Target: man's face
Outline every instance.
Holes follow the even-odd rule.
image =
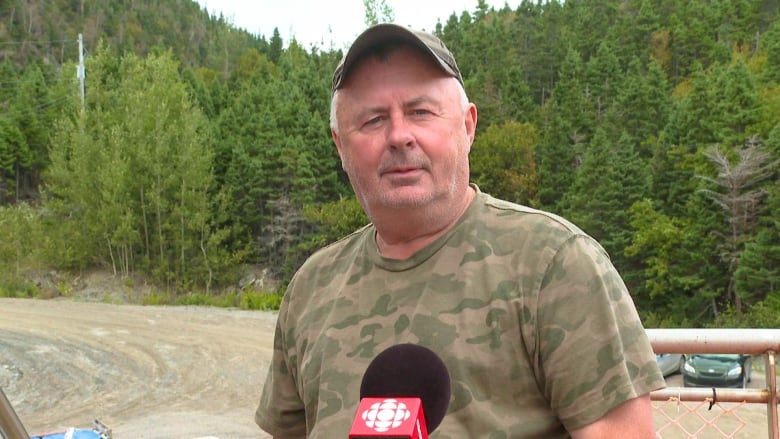
[[[476,108],[472,105],[462,106],[459,82],[436,67],[429,58],[410,47],[402,47],[392,51],[382,59],[369,56],[353,68],[345,85],[339,90],[336,113],[338,128],[333,135],[342,163],[358,198],[369,216],[390,209],[427,207],[433,203],[440,207],[447,206],[452,199],[468,191],[468,153],[473,139],[476,122]]]

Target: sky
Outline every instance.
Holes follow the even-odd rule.
[[[315,46],[327,49],[344,49],[364,28],[364,9],[363,0],[197,0],[201,7],[205,7],[211,15],[217,15],[221,12],[229,22],[254,34],[263,36],[269,39],[273,34],[274,28],[278,28],[281,37],[286,45],[293,38],[306,49]],[[458,16],[464,11],[474,12],[479,0],[385,0],[386,4],[393,9],[396,23],[424,30],[433,31],[438,20],[444,25],[453,12]],[[498,9],[507,4],[514,10],[521,0],[486,0],[488,5]]]

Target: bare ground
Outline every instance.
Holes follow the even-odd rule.
[[[38,300],[26,299],[0,299],[0,385],[17,411],[28,432],[34,434],[63,430],[69,427],[89,427],[95,418],[112,428],[115,439],[187,439],[270,438],[254,424],[253,417],[271,355],[275,313],[198,307],[151,307],[126,304],[138,293],[138,284],[130,291],[123,281],[110,276],[93,273],[73,284],[69,299]],[[700,416],[710,418],[724,410],[708,411],[705,406],[679,419],[696,404],[655,403],[655,420],[663,438],[767,438],[766,407],[758,404],[740,407],[732,413],[729,406],[723,407],[727,412],[717,424],[724,434],[711,427],[702,427]],[[762,372],[754,371],[752,387],[765,387]],[[669,386],[680,386],[679,374],[667,379]]]
[[[59,431],[69,427],[89,427],[95,418],[112,428],[115,438],[269,438],[254,424],[253,417],[270,357],[275,317],[273,313],[194,307],[149,307],[60,300],[0,299],[0,384],[30,434]]]

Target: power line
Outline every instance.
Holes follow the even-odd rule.
[[[80,90],[82,111],[84,111],[85,99],[85,68],[84,63],[85,49],[83,43],[83,36],[80,32],[78,39],[56,40],[20,41],[8,41],[0,42],[0,46],[20,46],[28,43],[32,44],[53,46],[54,44],[61,43],[71,44],[77,41],[79,50],[79,63],[77,66],[77,78],[80,82]],[[35,106],[30,109],[36,112],[54,106],[59,105],[67,101],[68,97],[62,97],[57,99],[40,102]],[[0,81],[0,86],[9,85],[15,86],[37,82],[37,79],[26,80],[20,79],[11,81]],[[15,111],[6,109],[5,115],[12,117],[17,116],[23,112],[23,110],[17,110]]]
[[[31,79],[29,80],[25,80],[5,81],[0,81],[0,86],[11,85],[17,85],[35,83],[38,81],[35,79]]]
[[[67,102],[70,98],[66,96],[55,99],[41,102],[37,105],[30,108],[33,112],[37,112],[48,108],[58,106]],[[25,110],[21,109],[7,109],[3,112],[3,116],[13,119],[25,113]]]
[[[25,44],[46,45],[51,45],[63,43],[72,43],[76,41],[75,39],[67,39],[65,40],[30,40],[14,41],[10,41],[0,42],[0,46],[7,45],[21,45]]]

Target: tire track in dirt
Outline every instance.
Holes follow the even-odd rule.
[[[111,427],[115,438],[269,438],[254,424],[253,417],[271,354],[275,313],[195,307],[148,307],[58,300],[0,299],[0,383],[30,434],[72,427],[88,427],[95,418]]]

